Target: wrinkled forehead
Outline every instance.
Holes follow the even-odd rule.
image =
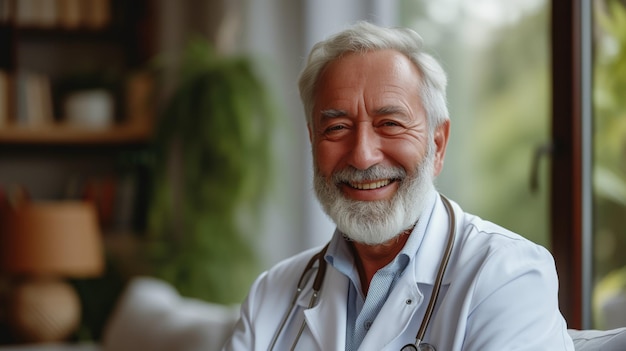
[[[344,109],[349,108],[351,104],[356,103],[355,99],[362,99],[374,108],[380,108],[386,105],[393,105],[394,101],[398,100],[413,104],[421,104],[420,91],[420,83],[421,77],[415,65],[401,53],[391,50],[362,53],[353,53],[329,62],[319,77],[314,94],[315,102],[313,109],[314,113],[322,109]]]

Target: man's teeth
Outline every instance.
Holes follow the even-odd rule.
[[[350,186],[357,189],[362,190],[368,190],[380,188],[385,186],[391,183],[391,180],[387,179],[385,180],[381,180],[369,183],[350,183]]]

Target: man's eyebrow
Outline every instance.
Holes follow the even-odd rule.
[[[347,112],[345,110],[333,109],[327,109],[325,110],[321,110],[320,113],[322,117],[327,118],[331,118],[342,117],[347,116]]]
[[[399,114],[403,114],[406,112],[405,109],[399,106],[393,105],[389,105],[381,107],[375,110],[375,115],[382,115]]]

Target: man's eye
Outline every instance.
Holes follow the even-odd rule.
[[[379,124],[379,127],[382,128],[386,129],[390,129],[394,130],[402,127],[403,126],[399,123],[394,121],[388,120],[390,121],[385,121]]]
[[[387,135],[395,135],[403,132],[405,129],[402,124],[391,120],[390,120],[382,122],[379,126],[379,129],[380,133]]]
[[[328,127],[326,130],[326,132],[330,132],[339,131],[345,129],[345,126],[343,125],[335,125]]]
[[[387,127],[392,127],[399,126],[399,124],[395,122],[391,121],[387,121],[383,123],[382,126]]]

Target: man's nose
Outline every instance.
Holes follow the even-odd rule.
[[[352,149],[350,153],[348,163],[357,169],[364,170],[381,162],[383,158],[383,153],[381,150],[381,141],[374,128],[369,122],[362,122],[357,125],[353,140]]]

